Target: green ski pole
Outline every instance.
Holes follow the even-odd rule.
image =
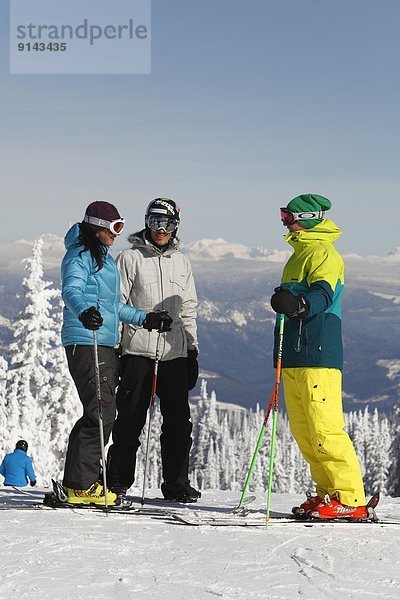
[[[273,413],[273,418],[271,438],[270,460],[269,467],[268,492],[267,498],[266,517],[266,525],[268,525],[270,509],[271,496],[273,473],[276,434],[277,418],[278,414],[279,392],[280,382],[281,378],[282,362],[283,336],[284,328],[284,315],[280,314],[280,321],[279,332],[278,351],[276,374],[276,380],[274,392]]]
[[[241,497],[238,506],[233,510],[238,511],[242,508],[249,483],[261,445],[271,411],[275,403],[277,394],[279,393],[279,389],[281,370],[281,364],[284,323],[284,315],[280,315],[279,328],[279,333],[278,352],[276,372],[276,379],[274,389],[272,393],[270,401],[268,405],[262,426],[259,435],[254,453],[247,473]]]

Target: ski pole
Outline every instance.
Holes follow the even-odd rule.
[[[242,507],[254,467],[265,432],[270,413],[275,402],[279,390],[281,370],[281,362],[283,338],[284,319],[284,315],[280,315],[280,323],[278,347],[278,352],[276,372],[276,377],[274,389],[271,395],[271,398],[267,408],[254,453],[246,477],[241,497],[238,505],[235,510],[238,511]]]
[[[159,348],[161,335],[162,331],[158,330],[158,335],[156,347],[155,361],[154,366],[152,387],[149,410],[149,418],[147,436],[146,450],[145,457],[145,464],[143,484],[142,490],[141,505],[144,506],[144,500],[149,456],[150,436],[151,426],[155,403],[155,398],[157,383],[158,372],[159,358]]]
[[[98,352],[97,338],[96,331],[93,331],[94,350],[95,368],[95,375],[96,393],[98,405],[99,425],[100,440],[101,452],[102,468],[103,474],[103,486],[105,497],[105,505],[106,513],[108,510],[108,495],[106,475],[105,445],[104,440],[104,428],[103,421],[102,404],[99,367]]]
[[[274,464],[275,443],[276,437],[276,431],[278,411],[279,395],[279,389],[281,377],[282,365],[283,332],[284,330],[284,316],[282,313],[280,316],[277,360],[276,373],[276,380],[274,392],[273,413],[273,418],[271,438],[269,473],[267,498],[266,517],[266,525],[268,525],[270,508],[272,484]]]

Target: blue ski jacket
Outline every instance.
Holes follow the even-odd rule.
[[[29,456],[27,456],[24,450],[19,449],[15,449],[13,453],[7,454],[4,458],[0,466],[0,473],[5,478],[4,485],[17,486],[19,487],[27,485],[28,481],[36,481],[36,477],[33,469],[32,460]]]
[[[85,328],[78,318],[83,311],[92,306],[96,306],[103,318],[103,323],[97,333],[97,340],[99,345],[113,347],[119,342],[119,321],[138,326],[142,325],[147,313],[142,310],[125,304],[120,301],[120,282],[119,273],[114,260],[107,250],[103,266],[98,272],[89,250],[81,253],[83,246],[76,246],[79,234],[79,224],[75,223],[67,233],[64,240],[67,251],[63,259],[61,268],[62,290],[62,296],[65,306],[63,312],[63,322],[61,334],[63,346],[76,345],[93,345],[93,332]]]

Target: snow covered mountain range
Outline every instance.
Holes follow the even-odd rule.
[[[220,239],[214,240],[204,239],[182,247],[193,264],[199,299],[199,335],[201,347],[200,364],[206,378],[212,378],[210,385],[216,392],[219,401],[236,403],[245,406],[255,406],[257,402],[263,405],[271,390],[274,376],[271,353],[274,316],[269,301],[273,289],[279,284],[282,267],[291,250],[270,250],[263,248],[252,248]],[[389,411],[398,399],[399,378],[392,373],[400,373],[400,247],[386,257],[350,255],[344,255],[346,267],[346,287],[343,310],[343,328],[345,352],[344,390],[345,407],[349,409],[363,408],[367,403]],[[9,320],[15,317],[22,300],[16,298],[24,272],[22,260],[30,255],[33,242],[21,240],[0,245],[0,343],[7,346],[12,334],[12,324]],[[57,286],[59,282],[59,266],[64,252],[63,239],[50,233],[44,236],[43,255],[46,274]],[[127,246],[120,242],[119,249]]]

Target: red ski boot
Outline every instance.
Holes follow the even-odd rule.
[[[307,518],[318,520],[318,519],[325,520],[335,520],[360,521],[370,520],[366,505],[357,507],[344,505],[340,502],[337,494],[336,494],[330,498],[327,494],[323,501],[315,508],[307,512]]]
[[[311,492],[307,492],[307,499],[299,506],[293,506],[292,511],[296,518],[300,518],[304,516],[307,512],[314,509],[324,501],[318,495],[312,496]]]

